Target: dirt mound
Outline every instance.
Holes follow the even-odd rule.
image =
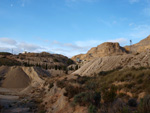
[[[129,54],[125,55],[109,56],[104,57],[100,58],[97,58],[89,62],[84,65],[79,69],[72,74],[78,74],[82,76],[93,76],[93,75],[98,73],[102,71],[108,71],[120,68],[125,68],[129,67],[129,68],[133,67],[137,68],[142,67],[149,67],[150,65],[150,61],[149,56],[150,58],[150,52],[145,52],[141,53],[137,55]]]
[[[72,57],[73,60],[76,60],[77,58],[81,60],[89,60],[100,57],[115,55],[118,55],[127,53],[127,52],[124,48],[119,45],[119,43],[106,42],[104,43],[103,43],[99,45],[96,47],[90,49],[86,54],[82,54]]]
[[[42,80],[42,77],[50,77],[50,73],[47,71],[40,68],[28,67],[17,66],[9,67],[5,66],[1,66],[0,69],[0,76],[1,80],[0,78],[1,87],[8,88],[25,88],[29,86],[30,88],[35,87],[42,86],[42,85],[44,82],[44,80]]]
[[[9,88],[24,88],[28,86],[30,84],[31,80],[28,76],[22,69],[23,68],[17,67],[11,67],[11,69],[6,73],[5,77],[7,77],[3,80],[2,85],[2,87]]]

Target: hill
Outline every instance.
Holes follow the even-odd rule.
[[[119,55],[126,54],[127,52],[124,48],[119,45],[119,43],[118,43],[107,42],[103,43],[99,45],[96,47],[91,48],[86,54],[82,54],[72,57],[73,60],[76,60],[78,58],[81,60],[90,60],[94,58],[97,58],[106,56]]]
[[[61,70],[68,68],[66,67],[72,64],[74,64],[74,61],[65,56],[58,54],[52,54],[45,52],[41,52],[43,53],[21,53],[18,55],[7,54],[7,55],[3,53],[0,56],[0,65],[13,66],[18,65],[22,66],[20,65],[27,66],[34,66],[41,67],[47,69],[53,69],[57,66],[58,68],[63,69]]]
[[[107,56],[122,55],[127,54],[132,52],[133,54],[138,53],[145,52],[143,51],[148,51],[150,48],[150,34],[148,37],[142,40],[138,43],[131,46],[132,47],[128,46],[122,47],[119,45],[119,43],[106,42],[101,44],[96,47],[92,48],[85,54],[80,54],[72,57],[71,59],[75,61],[78,59],[85,61],[85,60],[88,61],[92,60],[93,59],[102,57]]]
[[[132,45],[131,48],[131,52],[136,53],[138,52],[139,53],[150,50],[150,34],[148,37],[142,40],[138,43]],[[130,49],[130,46],[125,46],[124,48],[128,50]]]
[[[137,68],[142,67],[148,67],[150,66],[150,62],[149,58],[150,56],[150,52],[143,52],[141,53],[136,55],[132,54],[121,55],[111,56],[107,56],[99,58],[96,58],[88,62],[79,69],[72,74],[78,74],[82,76],[94,76],[94,74],[96,74],[102,71],[108,71],[120,68],[120,69],[123,68],[128,68],[126,67],[130,68],[133,67]]]

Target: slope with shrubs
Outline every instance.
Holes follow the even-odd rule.
[[[150,69],[141,67],[141,68],[134,69],[136,68],[128,68],[120,70],[115,70],[104,72],[104,71],[92,77],[81,76],[79,75],[75,75],[75,79],[67,79],[67,77],[63,79],[55,80],[57,87],[65,91],[63,95],[68,98],[68,103],[76,110],[77,107],[86,107],[88,112],[91,113],[149,113],[150,103],[149,104],[150,95],[149,97],[150,91],[149,81],[150,75]],[[71,112],[75,112],[77,111],[73,111]]]

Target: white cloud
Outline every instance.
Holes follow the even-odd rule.
[[[99,40],[88,40],[86,41],[77,41],[74,43],[78,46],[83,47],[88,47],[86,48],[93,46],[99,45],[99,44],[103,42]]]
[[[150,36],[150,26],[148,25],[139,25],[137,26],[132,29],[130,34],[129,35],[130,37],[135,38],[143,38],[148,36],[149,34]]]
[[[24,43],[20,43],[16,46],[19,48],[21,48],[25,50],[26,51],[38,51],[44,48],[42,48],[42,47],[34,44]]]
[[[121,45],[123,45],[127,44],[127,39],[125,38],[117,38],[119,39],[109,40],[107,41],[110,42],[117,42]]]
[[[14,40],[9,38],[0,38],[0,43],[3,44],[4,43],[5,44],[12,45],[16,45],[18,43]]]

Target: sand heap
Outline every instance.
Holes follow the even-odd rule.
[[[3,80],[1,80],[1,87],[8,88],[25,88],[29,86],[33,86],[33,87],[43,84],[44,82],[41,78],[40,76],[42,76],[42,75],[42,73],[40,73],[41,75],[40,75],[39,75],[34,67],[24,67],[18,66],[8,67],[4,66],[6,67],[0,67],[0,74],[4,73],[3,74]],[[45,76],[45,73],[43,73],[44,74]],[[45,71],[41,71],[43,72]],[[50,76],[49,74],[48,76]]]
[[[17,67],[13,67],[6,73],[5,77],[6,75],[6,79],[4,79],[4,81],[2,83],[2,87],[9,88],[24,88],[28,86],[31,82],[31,80],[22,69],[23,68]]]

